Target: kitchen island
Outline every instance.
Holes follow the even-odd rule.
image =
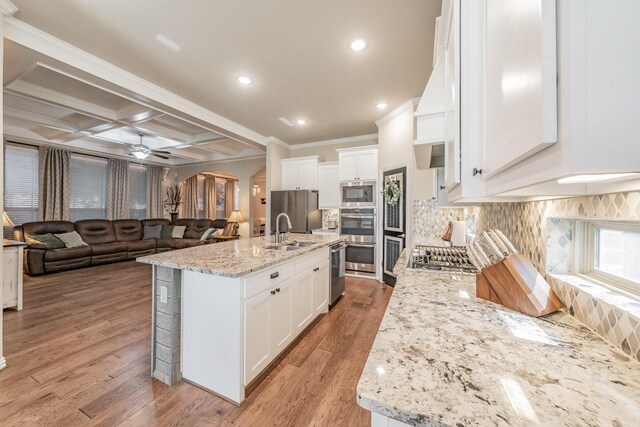
[[[137,262],[153,264],[152,376],[170,385],[184,379],[235,403],[240,404],[280,354],[313,325],[316,318],[328,310],[330,283],[329,246],[342,240],[339,236],[297,235],[297,243],[276,248],[266,237],[253,238],[200,246],[137,258]]]
[[[396,264],[397,283],[357,387],[357,399],[360,406],[372,412],[372,426],[422,425],[426,426],[465,425],[504,425],[637,426],[640,419],[640,365],[563,311],[535,319],[475,297],[475,276],[452,276],[448,274],[411,270],[407,268],[406,250]]]

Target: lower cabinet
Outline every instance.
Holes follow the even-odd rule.
[[[328,248],[324,248],[245,279],[245,293],[248,297],[244,300],[245,340],[245,366],[244,385],[248,384],[256,378],[303,330],[309,326],[318,315],[328,310],[328,300],[330,277]],[[251,291],[256,287],[263,289],[258,293]]]

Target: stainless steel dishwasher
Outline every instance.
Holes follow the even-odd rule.
[[[342,241],[336,244],[335,244],[330,247],[331,266],[331,282],[330,305],[331,308],[344,293],[345,289],[345,254],[346,244]]]

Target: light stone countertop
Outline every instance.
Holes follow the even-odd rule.
[[[292,234],[290,240],[311,241],[317,242],[313,245],[290,251],[282,251],[264,248],[269,241],[267,237],[248,238],[204,245],[161,253],[137,258],[137,262],[179,269],[188,270],[226,277],[241,277],[251,273],[289,260],[320,248],[325,247],[343,240],[341,237],[328,235]]]
[[[448,425],[492,425],[640,426],[640,364],[600,338],[564,311],[536,319],[475,297],[475,276],[459,276],[453,278],[447,274],[410,270],[406,268],[408,251],[404,251],[396,265],[397,283],[357,387],[357,401],[363,408],[411,425],[441,426]]]

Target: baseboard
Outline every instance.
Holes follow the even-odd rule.
[[[0,356],[0,370],[1,370],[7,367],[6,360],[5,358]]]

